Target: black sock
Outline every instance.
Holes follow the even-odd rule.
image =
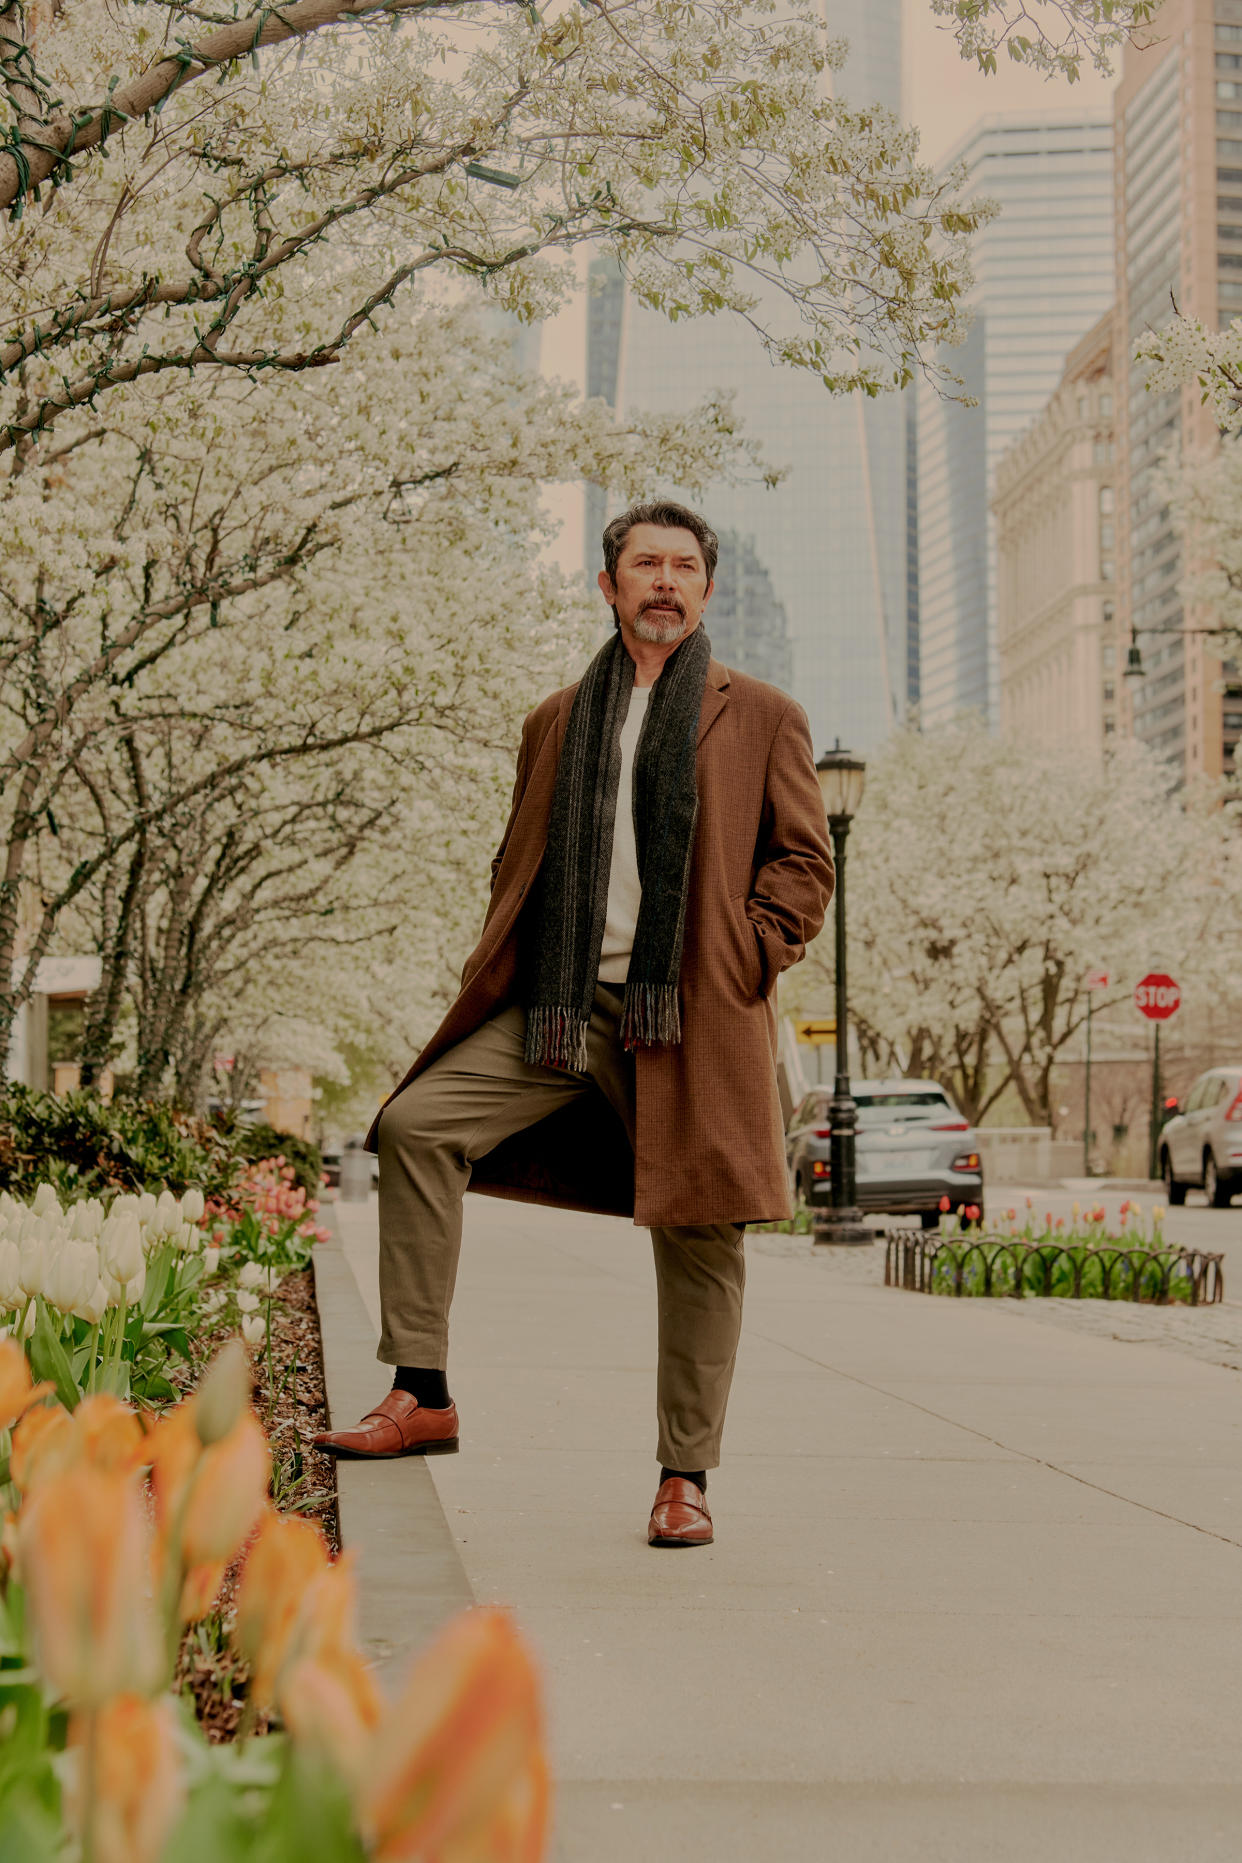
[[[446,1375],[443,1370],[402,1367],[396,1367],[393,1388],[412,1395],[420,1407],[435,1409],[447,1408],[451,1402],[446,1381]]]
[[[705,1494],[707,1482],[706,1472],[701,1470],[691,1471],[672,1469],[661,1466],[661,1483],[671,1478],[685,1479],[695,1484]]]

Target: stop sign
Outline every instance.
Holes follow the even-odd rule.
[[[1180,1006],[1180,990],[1178,984],[1165,973],[1149,973],[1137,985],[1135,991],[1135,1003],[1140,1012],[1149,1019],[1164,1020],[1173,1015]]]

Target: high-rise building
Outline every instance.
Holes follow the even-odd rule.
[[[1127,48],[1115,100],[1116,260],[1119,338],[1126,357],[1143,331],[1163,326],[1178,309],[1214,327],[1242,314],[1242,0],[1166,0],[1144,51]],[[1203,619],[1187,612],[1181,595],[1187,557],[1168,502],[1166,472],[1178,457],[1214,447],[1217,433],[1194,388],[1157,395],[1147,393],[1142,367],[1127,362],[1118,408],[1119,503],[1126,544],[1119,558],[1119,607],[1141,653],[1144,675],[1129,692],[1133,733],[1184,774],[1219,774],[1242,733],[1242,684],[1224,684],[1211,636],[1195,632]]]
[[[588,306],[587,388],[620,409],[687,408],[722,390],[733,391],[737,411],[771,463],[789,469],[779,487],[713,485],[696,500],[716,529],[740,541],[730,560],[746,571],[746,588],[728,591],[726,559],[707,624],[715,642],[726,608],[750,605],[742,634],[777,665],[787,653],[791,690],[808,711],[817,748],[835,738],[863,750],[883,740],[906,713],[915,589],[907,565],[907,396],[835,398],[804,373],[771,365],[746,325],[724,316],[674,324],[634,303],[609,261],[597,261]],[[827,0],[824,9],[829,32],[849,39],[851,55],[835,82],[844,96],[901,110],[901,0]],[[587,567],[594,575],[606,503],[597,491],[587,488]],[[653,491],[675,492],[653,461]]]
[[[1068,353],[1113,301],[1113,227],[1111,125],[1106,113],[1057,111],[1025,117],[985,116],[944,160],[942,173],[962,161],[968,173],[967,194],[994,199],[1001,210],[974,238],[973,323],[963,346],[944,353],[975,405],[942,397],[926,383],[920,386],[918,408],[918,581],[920,716],[926,727],[972,712],[991,725],[998,721],[995,522],[989,509],[999,457],[1040,412],[1059,379]]]
[[[784,608],[775,595],[771,577],[757,554],[753,539],[726,530],[719,535],[720,548],[713,597],[704,620],[717,658],[731,666],[791,692],[794,686],[793,660]]]
[[[1116,622],[1116,489],[1114,315],[1110,310],[1070,353],[1061,381],[1037,421],[1011,445],[998,464],[993,505],[997,537],[997,647],[1001,735],[1060,747],[1080,761],[1099,761],[1118,728],[1121,685]]]

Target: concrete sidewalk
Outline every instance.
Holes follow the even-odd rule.
[[[454,1322],[452,1389],[463,1415],[463,1454],[428,1465],[476,1598],[512,1604],[546,1665],[565,1863],[639,1863],[661,1856],[709,1863],[1218,1863],[1242,1853],[1242,1420],[1238,1374],[1171,1351],[1029,1324],[999,1303],[951,1302],[875,1287],[831,1253],[751,1236],[747,1316],[722,1467],[710,1480],[717,1544],[677,1557],[647,1549],[644,1530],[657,1472],[653,1456],[654,1283],[646,1235],[622,1223],[470,1198]],[[338,1205],[348,1260],[375,1317],[375,1206]]]

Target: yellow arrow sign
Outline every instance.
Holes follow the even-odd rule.
[[[795,1033],[799,1043],[810,1045],[834,1043],[836,1038],[836,1017],[821,1017],[795,1021]]]

